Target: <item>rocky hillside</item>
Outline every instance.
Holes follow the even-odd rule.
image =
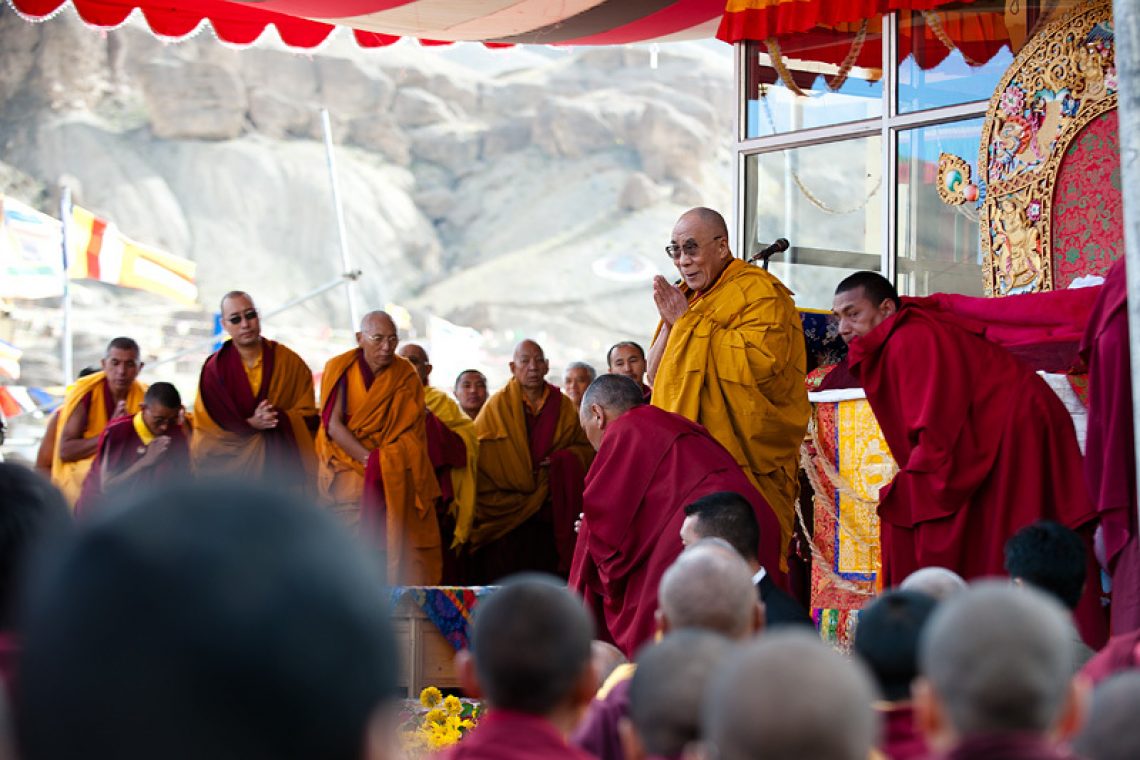
[[[696,203],[728,208],[731,182],[732,51],[715,43],[665,46],[653,61],[647,48],[485,50],[480,46],[421,48],[413,42],[364,52],[344,38],[309,56],[269,47],[238,51],[221,46],[207,30],[188,42],[167,45],[136,26],[101,34],[85,27],[69,11],[49,22],[32,26],[0,5],[0,190],[49,207],[60,183],[72,186],[77,202],[115,220],[127,235],[196,260],[205,312],[227,289],[249,289],[264,307],[281,304],[337,277],[342,268],[321,134],[320,109],[330,111],[352,263],[364,272],[357,291],[363,306],[399,303],[411,313],[409,331],[437,341],[448,354],[433,356],[442,387],[462,364],[483,364],[503,378],[503,357],[517,338],[531,334],[545,342],[555,371],[574,359],[603,363],[605,347],[619,338],[647,338],[655,323],[649,279],[672,268],[661,250],[677,213]],[[315,364],[344,347],[350,318],[344,293],[338,289],[282,316],[273,324],[279,337],[308,346],[305,357]],[[85,344],[98,345],[116,320],[99,311],[83,324]],[[116,300],[102,294],[90,302],[114,311]],[[475,330],[455,333],[432,316]],[[50,337],[41,334],[37,349],[49,350]]]

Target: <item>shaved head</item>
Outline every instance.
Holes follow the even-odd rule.
[[[361,332],[367,333],[381,328],[386,327],[395,332],[396,326],[393,319],[386,311],[380,310],[375,310],[367,313],[362,317],[360,327]]]
[[[599,688],[603,685],[612,673],[621,665],[628,663],[628,659],[617,647],[612,644],[595,639],[591,644],[591,656],[595,669]]]
[[[870,678],[860,663],[843,657],[813,634],[795,631],[772,632],[738,650],[720,664],[709,688],[702,719],[703,738],[715,747],[720,760],[745,760],[762,757],[766,760],[866,760],[878,739],[879,723],[871,705],[876,695]]]
[[[1134,760],[1140,756],[1140,723],[1136,720],[1140,712],[1140,671],[1125,671],[1101,683],[1094,692],[1088,719],[1080,735],[1074,742],[1073,747],[1081,756],[1090,760]]]
[[[545,377],[549,370],[549,363],[546,358],[543,349],[533,340],[527,339],[522,341],[515,347],[512,360],[509,365],[512,375],[526,391],[533,393],[541,393],[545,383]]]
[[[730,545],[718,539],[704,539],[685,550],[663,575],[658,591],[659,615],[663,617],[669,629],[696,628],[714,631],[734,639],[744,639],[756,633],[758,598],[749,566]]]
[[[427,352],[420,345],[413,343],[409,343],[399,347],[398,354],[412,363],[416,370],[423,385],[427,386],[432,368]]]
[[[647,754],[656,757],[679,757],[686,746],[700,739],[700,722],[706,687],[718,665],[733,649],[732,641],[718,633],[692,629],[683,629],[671,633],[641,653],[629,690],[629,716]]]
[[[1069,615],[1059,603],[1034,588],[995,581],[979,583],[942,603],[931,618],[920,640],[919,667],[941,707],[949,724],[959,737],[1000,733],[1028,733],[1043,735],[1051,729],[1064,707],[1074,662]]]
[[[727,225],[723,215],[713,209],[705,207],[696,207],[684,213],[679,219],[679,221],[697,221],[706,229],[713,234],[727,237],[728,233]]]
[[[926,594],[940,601],[944,600],[955,594],[968,588],[968,584],[961,576],[946,568],[933,566],[919,569],[907,576],[900,585],[901,590],[918,592]]]
[[[644,403],[642,391],[635,381],[623,375],[606,374],[600,376],[592,382],[583,395],[582,400],[583,409],[595,404],[618,415]]]

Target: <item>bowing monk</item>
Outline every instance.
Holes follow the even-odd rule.
[[[386,552],[388,583],[404,585],[437,585],[441,576],[441,540],[434,502],[440,494],[428,454],[423,386],[412,364],[395,354],[399,336],[392,318],[381,310],[365,314],[357,336],[358,347],[331,359],[324,368],[321,391],[321,425],[316,439],[320,493],[349,524],[359,524],[363,534]]]
[[[427,352],[419,345],[410,342],[399,349],[398,354],[412,363],[423,385],[427,412],[425,422],[429,455],[441,492],[438,512],[443,550],[443,577],[441,582],[445,585],[463,585],[458,551],[469,537],[475,511],[478,444],[474,423],[446,393],[428,384],[432,368]]]
[[[117,337],[109,343],[99,371],[78,380],[66,395],[58,415],[56,442],[52,460],[51,479],[73,506],[78,498],[98,447],[101,434],[109,422],[120,417],[132,415],[139,410],[147,386],[136,380],[143,366],[137,342],[129,337]]]
[[[475,422],[479,443],[477,508],[471,538],[472,572],[477,582],[490,583],[512,573],[527,570],[540,570],[568,575],[576,540],[573,525],[580,511],[585,472],[594,453],[580,425],[574,403],[544,379],[549,367],[541,346],[529,339],[517,344],[510,365],[512,377],[506,386],[488,400]]]
[[[641,345],[633,341],[622,341],[612,346],[607,353],[607,364],[609,373],[628,377],[636,382],[642,390],[645,402],[650,403],[652,389],[645,383],[645,375],[647,366],[645,353]]]
[[[180,394],[171,383],[157,382],[150,386],[145,393],[141,410],[128,417],[120,417],[110,422],[101,434],[97,450],[76,505],[77,514],[89,512],[107,497],[123,489],[134,491],[168,485],[172,481],[186,479],[190,473],[190,448],[181,424],[183,409]]]
[[[312,438],[319,419],[315,404],[312,371],[298,355],[280,343],[262,338],[259,314],[250,295],[237,290],[226,294],[221,301],[222,326],[231,338],[206,360],[201,370],[194,416],[195,433],[191,447],[195,469],[200,473],[224,475],[291,485],[305,492],[313,492],[316,480],[316,464]]]
[[[677,288],[659,275],[654,281],[654,297],[661,319],[647,359],[653,406],[682,415],[704,426],[732,455],[775,512],[780,525],[782,569],[787,567],[783,558],[793,530],[794,504],[798,490],[799,450],[811,411],[804,384],[806,355],[801,323],[789,290],[773,275],[734,257],[729,249],[727,228],[721,215],[708,208],[695,208],[680,216],[666,250],[683,278]]]
[[[587,390],[582,401],[581,424],[597,454],[586,480],[582,518],[569,586],[582,596],[597,618],[600,635],[630,656],[654,635],[658,587],[664,573],[684,549],[679,535],[686,518],[685,506],[707,495],[725,491],[738,492],[751,506],[760,527],[758,543],[751,549],[765,567],[776,568],[773,579],[778,586],[786,583],[778,570],[779,528],[774,513],[731,456],[706,430],[684,417],[642,404],[641,388],[626,376],[602,375]]]
[[[883,586],[895,586],[921,566],[947,567],[967,579],[1004,573],[1004,545],[1021,527],[1049,518],[1075,530],[1095,519],[1081,469],[1082,458],[1070,415],[1045,381],[1005,350],[961,324],[912,304],[902,305],[892,284],[876,272],[858,272],[839,283],[833,304],[841,336],[848,343],[850,368],[862,385],[900,472],[879,494]]]

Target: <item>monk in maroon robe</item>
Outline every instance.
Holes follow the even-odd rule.
[[[189,445],[181,427],[182,404],[178,390],[170,383],[161,382],[150,385],[144,397],[142,410],[132,416],[115,419],[104,429],[91,467],[85,480],[75,509],[81,514],[91,511],[118,489],[127,488],[131,490],[151,488],[189,477],[190,471]]]
[[[721,491],[733,491],[745,497],[753,507],[760,525],[759,559],[781,587],[786,583],[779,569],[780,529],[774,513],[729,453],[702,427],[684,417],[642,404],[642,390],[628,377],[610,374],[599,377],[584,395],[580,422],[598,453],[587,477],[582,520],[569,585],[585,599],[597,618],[600,638],[611,641],[629,657],[654,634],[658,586],[665,571],[683,551],[679,533],[685,518],[684,507],[698,498]]]
[[[896,585],[916,569],[929,566],[946,567],[967,578],[1003,574],[1003,546],[1018,529],[1042,519],[1051,519],[1076,530],[1095,520],[1081,470],[1081,455],[1070,415],[1045,382],[1006,350],[945,317],[940,318],[916,305],[901,306],[893,286],[878,274],[863,271],[844,280],[837,289],[833,309],[839,320],[839,333],[849,345],[849,365],[862,386],[900,470],[894,480],[879,492],[884,587]]]
[[[1091,498],[1100,517],[1107,565],[1112,578],[1111,633],[1116,635],[1140,629],[1140,546],[1137,529],[1137,488],[1127,304],[1127,287],[1125,261],[1120,259],[1111,269],[1092,314],[1081,348],[1081,355],[1088,367],[1089,381],[1088,431],[1084,465]]]

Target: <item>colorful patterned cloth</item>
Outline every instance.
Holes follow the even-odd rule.
[[[815,491],[811,596],[812,615],[824,639],[844,648],[850,646],[859,611],[867,601],[881,590],[878,503],[878,491],[896,475],[897,468],[866,399],[816,402],[803,453],[804,466]]]
[[[819,310],[799,310],[804,334],[809,368],[836,364],[847,354],[847,346],[838,334],[838,326],[830,312]]]
[[[443,586],[435,587],[410,586],[392,588],[390,592],[390,601],[393,609],[405,598],[411,598],[443,635],[456,651],[467,648],[469,641],[468,632],[473,612],[479,600],[496,589],[488,586],[465,587]]]

